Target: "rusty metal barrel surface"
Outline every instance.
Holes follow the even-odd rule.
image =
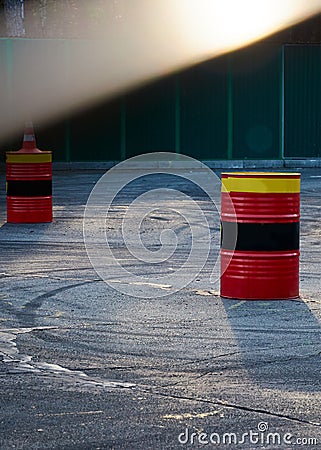
[[[222,173],[221,218],[221,296],[226,298],[245,299],[284,299],[297,298],[299,294],[299,233],[300,211],[300,173],[252,172],[236,172],[234,173]]]

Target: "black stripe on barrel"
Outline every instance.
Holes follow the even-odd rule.
[[[31,197],[40,196],[52,196],[52,180],[29,180],[25,181],[25,180],[21,181],[7,180],[7,195],[10,196]]]
[[[235,225],[231,222],[222,222],[221,241],[221,248],[228,250],[245,251],[281,251],[299,249],[299,222],[281,223],[238,223],[237,227],[236,242],[234,236]]]

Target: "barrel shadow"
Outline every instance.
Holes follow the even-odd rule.
[[[321,344],[321,325],[302,300],[262,301],[243,301],[222,299],[223,304],[232,330],[240,350],[242,362],[250,378],[261,387],[268,388],[275,388],[288,391],[311,392],[321,390],[320,364]]]

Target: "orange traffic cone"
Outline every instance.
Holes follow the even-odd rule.
[[[25,122],[25,126],[23,142],[22,148],[16,153],[37,153],[42,152],[36,146],[36,142],[34,130],[33,125],[31,121]]]

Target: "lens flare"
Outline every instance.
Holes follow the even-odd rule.
[[[99,32],[100,40],[75,40],[52,39],[36,40],[24,39],[0,40],[0,93],[1,97],[0,116],[1,123],[0,140],[13,131],[20,130],[27,117],[31,117],[37,124],[54,119],[118,94],[154,79],[245,45],[321,11],[320,0],[223,0],[122,0],[121,13],[117,12],[113,21],[107,24],[102,23]]]

